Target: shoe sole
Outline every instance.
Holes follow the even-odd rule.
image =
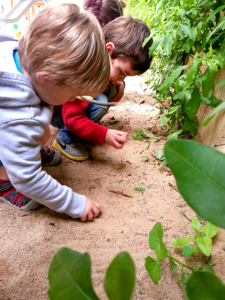
[[[0,197],[0,201],[10,205],[21,210],[26,211],[32,211],[42,206],[43,206],[43,205],[35,201],[31,200],[29,203],[22,207],[17,207],[19,206],[14,205],[4,198],[2,197]]]
[[[67,153],[59,146],[55,140],[54,139],[53,146],[64,155],[70,159],[76,161],[82,161],[87,160],[89,156],[81,157],[76,157],[72,156]]]

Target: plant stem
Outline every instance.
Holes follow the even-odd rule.
[[[167,257],[172,259],[182,266],[187,268],[193,271],[195,270],[191,267],[180,262],[172,256],[171,255],[167,255]]]

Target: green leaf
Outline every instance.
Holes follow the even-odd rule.
[[[161,242],[155,250],[155,253],[157,257],[157,261],[159,262],[163,260],[167,257],[168,251],[166,247],[165,243]]]
[[[163,117],[160,121],[160,126],[162,126],[166,125],[169,121],[170,119],[166,117]]]
[[[107,270],[104,282],[104,288],[109,299],[110,300],[127,300],[131,299],[133,291],[135,284],[135,267],[132,259],[127,252],[121,252],[114,258]]]
[[[206,39],[206,43],[208,42],[215,33],[221,29],[223,29],[223,27],[225,23],[225,19],[223,18],[221,18],[221,20],[217,25],[212,32],[209,33]]]
[[[149,161],[149,157],[147,156],[145,156],[141,161],[141,162],[145,162]]]
[[[214,272],[211,266],[207,264],[203,267],[202,271],[205,272],[209,272],[214,274]]]
[[[209,237],[211,238],[215,236],[217,233],[217,227],[214,225],[207,221],[203,229],[204,234]]]
[[[201,77],[202,83],[202,93],[204,97],[207,97],[210,91],[213,90],[214,86],[214,82],[216,77],[217,71],[213,70],[212,68],[208,66],[207,70],[205,72]]]
[[[211,255],[212,247],[212,242],[211,238],[207,237],[209,236],[205,236],[203,237],[198,237],[196,238],[196,242],[198,245],[203,254],[207,255],[205,256],[209,256]]]
[[[190,69],[188,73],[187,72],[186,82],[184,87],[185,89],[189,88],[192,83],[193,85],[198,69],[198,61],[194,60],[192,66],[191,64]],[[198,53],[196,53],[195,57],[197,56],[198,58]]]
[[[194,241],[195,241],[195,238],[192,236],[190,236],[186,238],[179,238],[173,241],[172,243],[172,247],[184,246],[188,244],[189,242]]]
[[[187,131],[193,136],[191,137],[195,137],[197,133],[197,129],[198,123],[193,120],[190,120],[186,114],[185,115],[183,121],[184,126]]]
[[[215,115],[215,114],[224,109],[225,109],[225,101],[223,102],[214,109],[214,110],[210,115],[202,124],[203,127],[207,126],[211,120],[212,120]]]
[[[187,282],[187,293],[190,300],[225,300],[225,287],[217,276],[213,274],[208,272],[197,271],[193,273],[192,273]]]
[[[163,0],[162,0],[158,2],[156,6],[156,12],[159,10],[163,3]]]
[[[198,252],[198,248],[195,247],[191,248],[188,244],[186,247],[185,245],[182,249],[182,252],[183,256],[188,257],[189,257],[197,252]]]
[[[169,166],[176,179],[178,189],[185,200],[192,209],[210,222],[225,229],[225,207],[224,203],[225,195],[225,183],[224,179],[225,161],[225,155],[215,150],[208,146],[195,142],[187,140],[169,140],[165,145],[164,149],[166,158]]]
[[[169,56],[171,52],[173,40],[171,35],[169,34],[165,36],[164,39],[164,45],[165,51],[167,56]]]
[[[192,93],[191,98],[187,104],[185,105],[184,106],[184,110],[188,116],[190,120],[193,120],[195,117],[197,113],[201,103],[201,97],[199,89],[196,87],[195,87]]]
[[[170,267],[171,271],[171,278],[173,274],[176,269],[177,267],[178,269],[179,265],[175,264],[172,258],[169,258]]]
[[[175,113],[180,107],[181,106],[175,106],[171,108],[170,108],[167,114],[167,115],[171,115]]]
[[[161,268],[159,264],[160,263],[154,260],[154,259],[149,256],[145,258],[145,267],[147,271],[148,272],[150,277],[154,283],[156,286],[161,278]]]
[[[62,300],[60,299],[67,300],[73,299],[80,300],[97,300],[98,298],[96,295],[92,286],[91,277],[91,262],[90,257],[87,253],[81,254],[68,248],[63,248],[57,252],[54,256],[50,266],[48,275],[50,287],[48,291],[49,298],[52,300]]]
[[[201,225],[198,219],[193,219],[191,222],[191,226],[194,231],[198,234],[199,237],[200,235],[200,233]]]
[[[145,190],[144,188],[140,187],[136,187],[134,190],[138,191],[143,193]]]
[[[177,139],[178,135],[180,135],[183,131],[183,129],[179,129],[177,132],[170,134],[167,138],[168,140]]]
[[[149,234],[149,245],[151,250],[155,250],[160,244],[161,242],[162,244],[163,234],[163,230],[160,222],[156,222],[156,223],[153,227]]]
[[[180,31],[181,31],[185,34],[191,39],[193,40],[193,32],[191,28],[190,27],[190,26],[183,24],[180,26]]]
[[[207,20],[209,20],[213,18],[214,18],[215,15],[221,11],[225,9],[225,5],[221,6],[220,6],[215,10],[213,10],[213,11],[209,16]]]
[[[165,81],[162,83],[158,89],[162,94],[166,94],[172,82],[179,76],[183,69],[187,68],[186,64],[185,66],[180,66],[173,71],[172,72],[170,77],[166,77]]]
[[[152,33],[149,37],[145,38],[144,42],[142,43],[142,47],[146,47],[144,46],[149,42],[152,37]]]
[[[155,42],[154,41],[152,45],[149,49],[149,57],[151,57],[153,53],[160,43],[163,41],[164,37],[162,37],[158,38]]]

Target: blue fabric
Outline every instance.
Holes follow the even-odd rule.
[[[18,71],[22,74],[23,74],[22,71],[19,61],[18,51],[16,50],[14,50],[13,53],[13,57]]]
[[[0,167],[3,166],[2,162],[0,160]]]
[[[69,130],[65,125],[63,120],[62,113],[62,107],[60,107],[56,113],[53,116],[50,124],[55,127],[59,129],[60,129],[59,134],[60,138],[65,142],[69,144],[81,141],[81,138],[80,138]],[[95,104],[91,104],[85,109],[87,117],[91,120],[96,123],[99,123],[108,111],[109,107],[97,105]],[[99,102],[108,102],[115,97],[117,93],[117,89],[114,85],[110,85],[106,92],[97,96],[95,100]]]

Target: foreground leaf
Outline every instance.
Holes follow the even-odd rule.
[[[225,228],[225,207],[224,203],[225,195],[225,182],[224,178],[225,162],[225,155],[215,150],[208,146],[195,142],[187,140],[169,140],[165,146],[165,153],[168,164],[176,179],[178,189],[185,200],[195,211],[207,220],[218,226]]]
[[[68,248],[63,248],[57,252],[54,256],[50,266],[48,275],[50,286],[48,293],[50,300],[69,300],[73,299],[80,300],[97,300],[98,298],[96,295],[92,286],[91,277],[91,262],[90,257],[87,253],[81,254]]]
[[[195,247],[191,248],[188,244],[187,246],[185,246],[182,248],[182,252],[183,256],[188,257],[189,257],[197,252],[198,252],[199,249]]]
[[[217,276],[209,272],[196,271],[189,278],[187,282],[187,293],[190,300],[225,300],[225,287]]]
[[[135,283],[135,267],[133,262],[129,254],[123,251],[114,258],[106,272],[104,283],[104,287],[107,295],[110,300],[127,300],[131,299]]]
[[[155,253],[157,257],[157,261],[159,262],[163,260],[167,257],[168,252],[169,253],[166,247],[165,243],[163,243],[161,242],[159,246],[155,249]]]
[[[200,249],[206,256],[210,256],[211,255],[212,247],[212,242],[211,238],[207,237],[209,236],[206,236],[202,237],[198,237],[196,238],[196,242],[198,245]]]
[[[149,256],[146,258],[145,259],[145,267],[147,271],[148,272],[150,277],[154,283],[155,284],[157,285],[159,280],[161,279],[161,268],[159,264],[159,263]]]

